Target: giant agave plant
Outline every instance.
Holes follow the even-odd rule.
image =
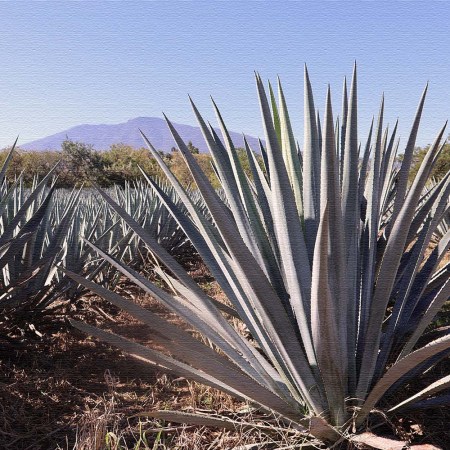
[[[391,395],[450,354],[450,335],[447,330],[433,334],[433,340],[423,334],[450,294],[449,265],[439,266],[450,245],[450,235],[447,231],[428,257],[424,255],[435,229],[448,211],[449,173],[424,201],[422,191],[442,147],[443,127],[428,153],[412,185],[408,186],[408,176],[426,92],[421,98],[399,170],[393,168],[397,144],[396,125],[391,133],[383,126],[384,100],[364,146],[360,147],[357,117],[357,84],[355,67],[349,95],[345,84],[341,120],[335,125],[329,89],[321,127],[306,69],[305,74],[304,142],[301,151],[294,138],[281,84],[277,103],[271,87],[268,99],[259,74],[255,76],[265,132],[265,145],[260,145],[266,168],[262,171],[253,152],[245,142],[253,177],[246,177],[219,111],[214,107],[222,133],[222,140],[191,103],[213,158],[214,165],[225,194],[224,200],[215,192],[170,121],[166,121],[207,206],[207,214],[192,201],[146,137],[142,135],[184,205],[181,209],[147,176],[147,180],[186,233],[226,295],[232,307],[218,303],[206,295],[168,253],[139,224],[105,193],[101,194],[151,250],[168,272],[156,269],[171,288],[171,294],[90,243],[103,258],[200,332],[212,345],[207,345],[188,333],[124,298],[69,271],[72,278],[132,314],[155,332],[151,339],[163,352],[76,321],[73,325],[152,364],[221,390],[268,410],[326,445],[348,439],[355,441],[371,440],[382,449],[396,445],[363,432],[375,406],[390,415],[450,387],[450,375],[442,377],[407,399]],[[186,419],[203,424],[208,420],[167,411],[154,414],[173,421]],[[239,335],[229,319],[233,316],[245,324],[252,337]]]

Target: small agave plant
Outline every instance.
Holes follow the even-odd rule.
[[[255,155],[245,141],[252,177],[245,174],[218,108],[213,104],[223,138],[204,120],[192,102],[192,106],[211,153],[224,196],[218,196],[168,118],[167,123],[204,200],[203,207],[193,201],[167,167],[148,139],[143,135],[152,154],[165,173],[183,206],[176,205],[149,177],[145,177],[196,248],[232,306],[217,302],[203,292],[179,265],[125,210],[100,190],[106,200],[153,252],[165,269],[155,269],[171,288],[171,294],[93,245],[98,254],[202,334],[211,345],[207,345],[190,334],[116,294],[69,271],[71,278],[138,318],[153,331],[152,342],[166,353],[76,321],[74,326],[152,364],[223,391],[257,405],[326,446],[346,441],[371,443],[375,448],[400,448],[407,444],[378,437],[368,431],[376,418],[374,407],[392,415],[431,396],[439,401],[439,391],[450,387],[450,375],[444,376],[408,398],[395,395],[402,386],[409,385],[450,353],[450,335],[448,329],[423,334],[450,295],[449,265],[440,265],[450,245],[450,235],[447,231],[430,253],[425,253],[438,224],[448,211],[450,172],[424,200],[422,191],[442,147],[443,126],[411,185],[407,181],[427,88],[422,95],[400,167],[396,168],[397,124],[390,133],[383,122],[384,102],[363,146],[359,142],[357,115],[357,79],[355,66],[349,96],[344,82],[341,122],[334,122],[330,90],[327,95],[322,127],[315,106],[309,78],[305,68],[304,121],[304,141],[301,149],[295,141],[281,84],[277,101],[269,84],[269,98],[258,74],[256,81],[266,139],[260,146],[266,168],[262,170]],[[231,422],[162,410],[153,415],[168,420],[227,426]],[[236,331],[230,319],[242,321],[251,333],[245,337]]]

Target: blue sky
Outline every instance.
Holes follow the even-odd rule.
[[[258,70],[264,79],[275,80],[278,73],[282,80],[295,134],[302,143],[303,107],[303,64],[307,63],[315,93],[316,106],[323,111],[327,83],[331,83],[335,114],[339,113],[343,77],[351,75],[353,60],[357,61],[359,72],[359,93],[360,137],[365,138],[372,115],[377,115],[381,94],[385,92],[386,120],[392,124],[399,116],[402,144],[406,143],[407,135],[421,92],[428,80],[430,84],[419,141],[421,145],[431,142],[450,114],[450,2],[393,1],[271,2],[230,1],[222,2],[27,2],[0,2],[0,147],[10,145],[18,134],[22,143],[52,134],[82,123],[119,123],[138,116],[162,116],[163,111],[175,122],[196,124],[187,99],[189,93],[207,118],[214,120],[209,95],[216,100],[230,129],[256,136],[262,135],[253,71]]]

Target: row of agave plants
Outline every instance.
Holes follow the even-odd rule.
[[[34,319],[51,311],[56,301],[63,295],[73,300],[79,297],[85,290],[57,269],[58,264],[112,289],[118,281],[118,273],[98,257],[84,241],[89,240],[118,259],[135,267],[142,263],[145,255],[145,247],[122,218],[102,200],[95,190],[82,188],[77,190],[54,189],[53,169],[41,181],[35,180],[31,188],[25,188],[21,174],[12,183],[5,179],[5,172],[14,152],[14,145],[0,173],[0,310],[14,311],[15,317]],[[110,189],[107,193],[165,248],[173,254],[181,254],[190,250],[191,245],[183,232],[156,195],[141,182]],[[169,197],[173,197],[173,188],[161,181],[160,185]]]
[[[115,215],[108,223],[99,218],[98,207],[86,208],[85,217],[65,226],[64,218],[75,215],[82,195],[74,191],[58,209],[58,221],[66,249],[46,268],[61,283],[70,279],[130,313],[152,330],[154,348],[74,320],[72,325],[155,366],[221,390],[276,415],[280,422],[304,432],[316,445],[331,446],[344,442],[369,443],[376,448],[401,448],[408,443],[380,438],[369,432],[376,423],[375,407],[389,416],[405,409],[450,401],[442,392],[450,386],[450,375],[443,376],[407,398],[396,396],[400,388],[413,383],[450,354],[450,334],[448,328],[429,330],[434,318],[450,296],[450,264],[442,264],[450,245],[450,232],[443,225],[449,213],[450,173],[431,187],[426,183],[442,148],[445,125],[439,132],[412,184],[407,183],[427,88],[420,101],[400,165],[395,161],[398,149],[397,124],[390,131],[384,122],[384,100],[364,142],[360,145],[357,114],[357,80],[355,68],[349,94],[344,83],[341,119],[334,120],[330,89],[327,94],[322,126],[317,113],[308,74],[305,69],[304,140],[301,150],[294,137],[282,87],[278,82],[278,100],[269,84],[268,96],[259,75],[255,75],[266,141],[259,148],[264,160],[263,169],[245,141],[251,176],[244,171],[219,110],[213,102],[222,137],[206,123],[192,102],[192,106],[212,156],[214,168],[223,189],[216,193],[168,118],[166,122],[199,190],[195,197],[178,182],[146,136],[142,136],[170,183],[170,189],[142,174],[146,182],[134,192],[150,191],[200,255],[229,301],[227,306],[209,297],[189,276],[160,238],[148,229],[150,209],[127,193],[116,194],[96,188],[104,202],[101,210]],[[114,286],[95,278],[107,263],[181,317],[205,339],[200,339],[114,292]],[[20,215],[2,228],[2,255],[14,254],[12,237],[31,246],[28,252],[19,251],[22,264],[38,238],[31,233],[33,219],[42,226],[52,191],[42,187],[50,178],[37,185],[22,206],[34,204],[31,217]],[[132,264],[141,244],[158,260],[155,270],[167,289],[143,276]],[[151,414],[162,419],[228,426],[233,424],[223,418],[160,410]],[[243,323],[250,332],[242,336],[234,326],[236,320]],[[95,254],[101,259],[87,269]],[[47,264],[42,255],[35,264]],[[18,290],[12,286],[6,299]],[[48,239],[48,249],[58,239]],[[72,225],[72,240],[66,237]]]

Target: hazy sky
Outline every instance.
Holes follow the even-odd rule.
[[[331,83],[335,114],[339,113],[342,82],[345,75],[350,76],[355,59],[359,69],[360,137],[365,138],[372,115],[377,113],[381,96],[385,92],[386,120],[392,124],[398,116],[403,146],[422,90],[429,79],[430,87],[418,143],[429,144],[450,114],[450,3],[424,1],[268,2],[234,1],[214,2],[131,2],[21,2],[0,2],[0,147],[10,145],[19,133],[21,144],[84,123],[119,123],[138,116],[162,116],[163,110],[173,121],[195,125],[195,120],[187,99],[189,93],[207,118],[214,121],[209,96],[214,96],[230,129],[256,136],[262,134],[253,71],[258,70],[264,79],[275,80],[278,73],[283,83],[295,133],[301,144],[303,128],[303,64],[307,63],[315,93],[316,106],[323,112],[326,86]]]

